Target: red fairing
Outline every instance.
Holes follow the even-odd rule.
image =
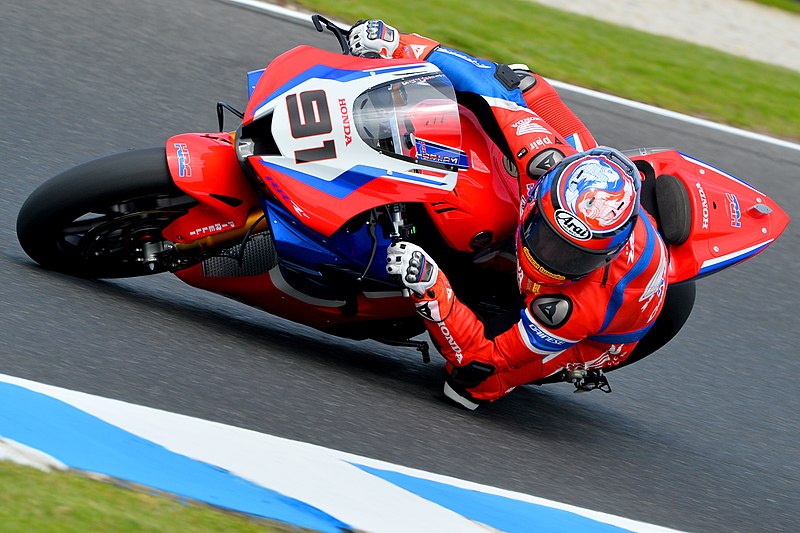
[[[428,154],[416,155],[411,145],[400,154],[401,142],[395,143],[394,152],[371,145],[364,135],[378,133],[379,129],[358,125],[360,115],[366,120],[384,115],[374,113],[366,93],[375,86],[387,86],[408,78],[429,79],[444,78],[434,65],[416,60],[376,60],[330,53],[302,45],[279,57],[265,70],[256,86],[245,113],[243,135],[261,135],[274,140],[275,149],[253,154],[248,160],[264,187],[308,227],[328,237],[351,218],[372,208],[397,202],[436,202],[452,190],[456,179],[456,170],[428,164]],[[451,153],[457,153],[459,148],[458,110],[454,99],[432,91],[428,98],[433,109],[441,109],[446,125],[437,124],[437,131],[453,131]],[[424,119],[426,107],[392,101],[397,107],[394,113],[409,113],[404,118],[397,115],[399,127],[411,123],[415,115]],[[355,103],[359,98],[362,102],[356,110]]]
[[[244,176],[237,161],[229,134],[204,134],[196,133],[176,135],[168,140],[166,150],[169,169],[175,184],[186,193],[199,201],[198,205],[164,229],[163,234],[166,239],[180,243],[190,243],[198,239],[244,226],[251,208],[258,205],[256,194]]]
[[[473,238],[482,234],[486,246],[515,232],[518,221],[519,197],[518,178],[511,174],[504,161],[503,154],[484,132],[474,114],[463,106],[459,106],[462,131],[462,142],[469,157],[470,168],[459,172],[459,178],[454,190],[436,202],[424,205],[431,218],[448,245],[457,251],[474,251]],[[506,162],[513,172],[517,172],[513,162]]]
[[[254,113],[264,102],[289,81],[304,74],[313,66],[329,67],[335,69],[358,71],[374,69],[385,67],[394,67],[405,64],[417,64],[419,60],[407,59],[368,59],[356,56],[339,54],[325,51],[306,45],[302,45],[294,48],[282,54],[270,63],[267,70],[257,85],[248,103],[242,124],[245,126],[252,122]]]
[[[447,195],[448,191],[426,187],[385,177],[377,177],[341,198],[328,194],[313,186],[308,185],[286,174],[254,162],[253,166],[264,183],[286,208],[297,215],[304,225],[325,236],[330,236],[351,218],[372,208],[397,202],[439,202]]]
[[[673,283],[708,274],[754,256],[768,247],[784,230],[788,224],[790,218],[773,200],[743,181],[703,162],[675,151],[665,151],[632,158],[646,160],[654,167],[655,175],[670,174],[680,179],[689,193],[692,212],[692,223],[690,235],[686,242],[678,246],[670,245],[670,265],[668,273],[668,282]]]
[[[266,273],[254,276],[236,276],[216,277],[204,275],[201,264],[174,273],[183,281],[198,288],[222,294],[280,317],[315,328],[321,331],[336,333],[336,328],[349,324],[362,323],[366,332],[370,329],[367,325],[370,321],[383,321],[394,318],[401,319],[414,314],[414,308],[412,302],[397,292],[395,296],[358,294],[356,302],[358,314],[343,314],[343,302],[314,302],[304,301],[305,297],[287,285],[283,280],[278,266]]]

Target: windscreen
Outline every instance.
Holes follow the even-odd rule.
[[[467,155],[461,151],[461,133],[458,109],[452,84],[443,74],[435,74],[408,78],[383,84],[372,88],[361,94],[354,102],[354,124],[361,139],[372,148],[385,154],[429,166],[451,170],[468,167]]]

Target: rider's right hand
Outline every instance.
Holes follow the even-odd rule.
[[[389,246],[387,250],[387,272],[391,275],[400,275],[403,285],[413,291],[417,296],[421,297],[432,287],[436,284],[439,271],[437,264],[421,247],[409,242],[401,241]]]
[[[348,40],[351,52],[355,55],[363,57],[390,59],[400,43],[400,34],[396,29],[386,24],[380,20],[360,20],[351,28]]]

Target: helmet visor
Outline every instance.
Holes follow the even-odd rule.
[[[609,257],[606,252],[600,253],[593,253],[575,247],[557,234],[544,220],[539,214],[537,207],[533,206],[531,213],[523,222],[522,233],[523,246],[528,250],[538,264],[533,267],[544,275],[555,274],[554,279],[558,279],[562,276],[569,280],[580,278],[605,265]]]

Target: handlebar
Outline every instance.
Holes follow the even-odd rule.
[[[319,33],[327,29],[333,33],[337,38],[342,49],[344,55],[351,55],[351,53],[348,41],[349,31],[339,27],[326,18],[318,14],[316,14],[311,17],[315,27]]]

